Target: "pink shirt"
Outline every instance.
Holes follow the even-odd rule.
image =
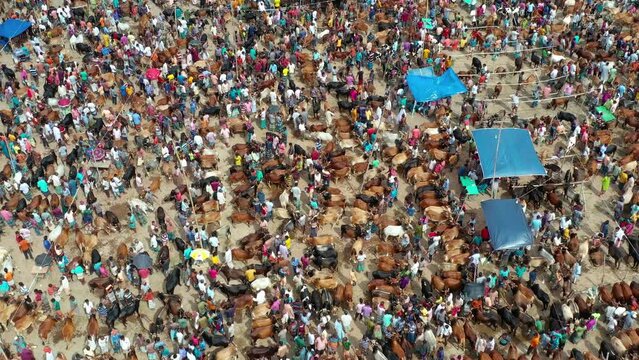
[[[325,349],[327,344],[326,340],[324,339],[320,336],[318,336],[315,341],[315,346],[316,350],[320,351]]]

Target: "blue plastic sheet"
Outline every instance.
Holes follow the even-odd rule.
[[[409,71],[407,77],[408,86],[414,97],[416,102],[425,102],[434,101],[467,92],[465,85],[460,80],[453,69],[448,69],[440,76],[436,76],[428,74],[422,75],[423,68],[418,71]]]
[[[472,130],[472,134],[476,144],[479,156],[484,178],[494,178],[527,176],[546,175],[546,171],[538,157],[528,131],[524,129],[505,128],[505,129],[492,128]]]
[[[483,211],[485,220],[490,234],[490,241],[494,250],[510,250],[532,245],[533,241],[533,237],[521,205],[517,203],[514,199],[494,199],[481,202],[481,206]]]
[[[28,21],[19,20],[15,19],[8,19],[0,25],[0,37],[7,39],[11,39],[20,35],[24,32],[30,27],[31,27],[31,23]]]

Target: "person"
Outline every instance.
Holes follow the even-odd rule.
[[[539,333],[535,331],[533,334],[532,338],[530,340],[529,346],[527,350],[526,355],[530,355],[539,345],[540,341],[540,337],[541,338]]]
[[[610,186],[611,182],[611,178],[609,174],[605,174],[602,179],[600,195],[602,195],[603,196]]]
[[[578,280],[581,275],[581,271],[582,271],[581,265],[579,261],[578,261],[573,265],[572,274],[572,283],[575,284],[576,284]]]
[[[23,254],[25,258],[25,259],[29,260],[30,259],[34,259],[32,250],[31,245],[32,244],[28,241],[29,240],[22,238],[18,244],[18,246],[20,250]]]
[[[85,299],[83,306],[84,311],[88,318],[92,314],[95,308],[94,309],[94,304],[89,299]]]
[[[360,250],[356,258],[357,262],[357,266],[356,268],[357,272],[361,272],[360,273],[364,271],[366,256],[363,252],[364,251]]]
[[[128,213],[129,225],[129,229],[133,232],[135,233],[136,231],[136,226],[137,220],[135,214],[134,214],[131,212]]]

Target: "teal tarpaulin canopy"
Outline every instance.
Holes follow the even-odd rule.
[[[409,70],[407,77],[408,86],[414,97],[416,102],[425,102],[434,101],[467,92],[467,90],[465,86],[457,76],[453,69],[448,69],[440,76],[435,76],[431,69],[425,68],[426,69]]]
[[[533,241],[533,237],[522,207],[513,199],[494,199],[481,202],[481,205],[489,232],[491,244],[494,250],[510,250],[532,245]]]
[[[527,176],[546,175],[546,171],[539,159],[531,139],[528,130],[522,129],[506,128],[504,129],[494,128],[472,130],[472,134],[475,141],[480,160],[484,178],[493,178]]]

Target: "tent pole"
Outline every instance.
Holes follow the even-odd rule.
[[[495,199],[496,192],[495,190],[494,181],[496,181],[495,175],[496,173],[496,169],[498,160],[499,148],[500,140],[502,129],[500,128],[498,133],[494,163],[493,173],[491,187],[492,194],[492,198]]]

